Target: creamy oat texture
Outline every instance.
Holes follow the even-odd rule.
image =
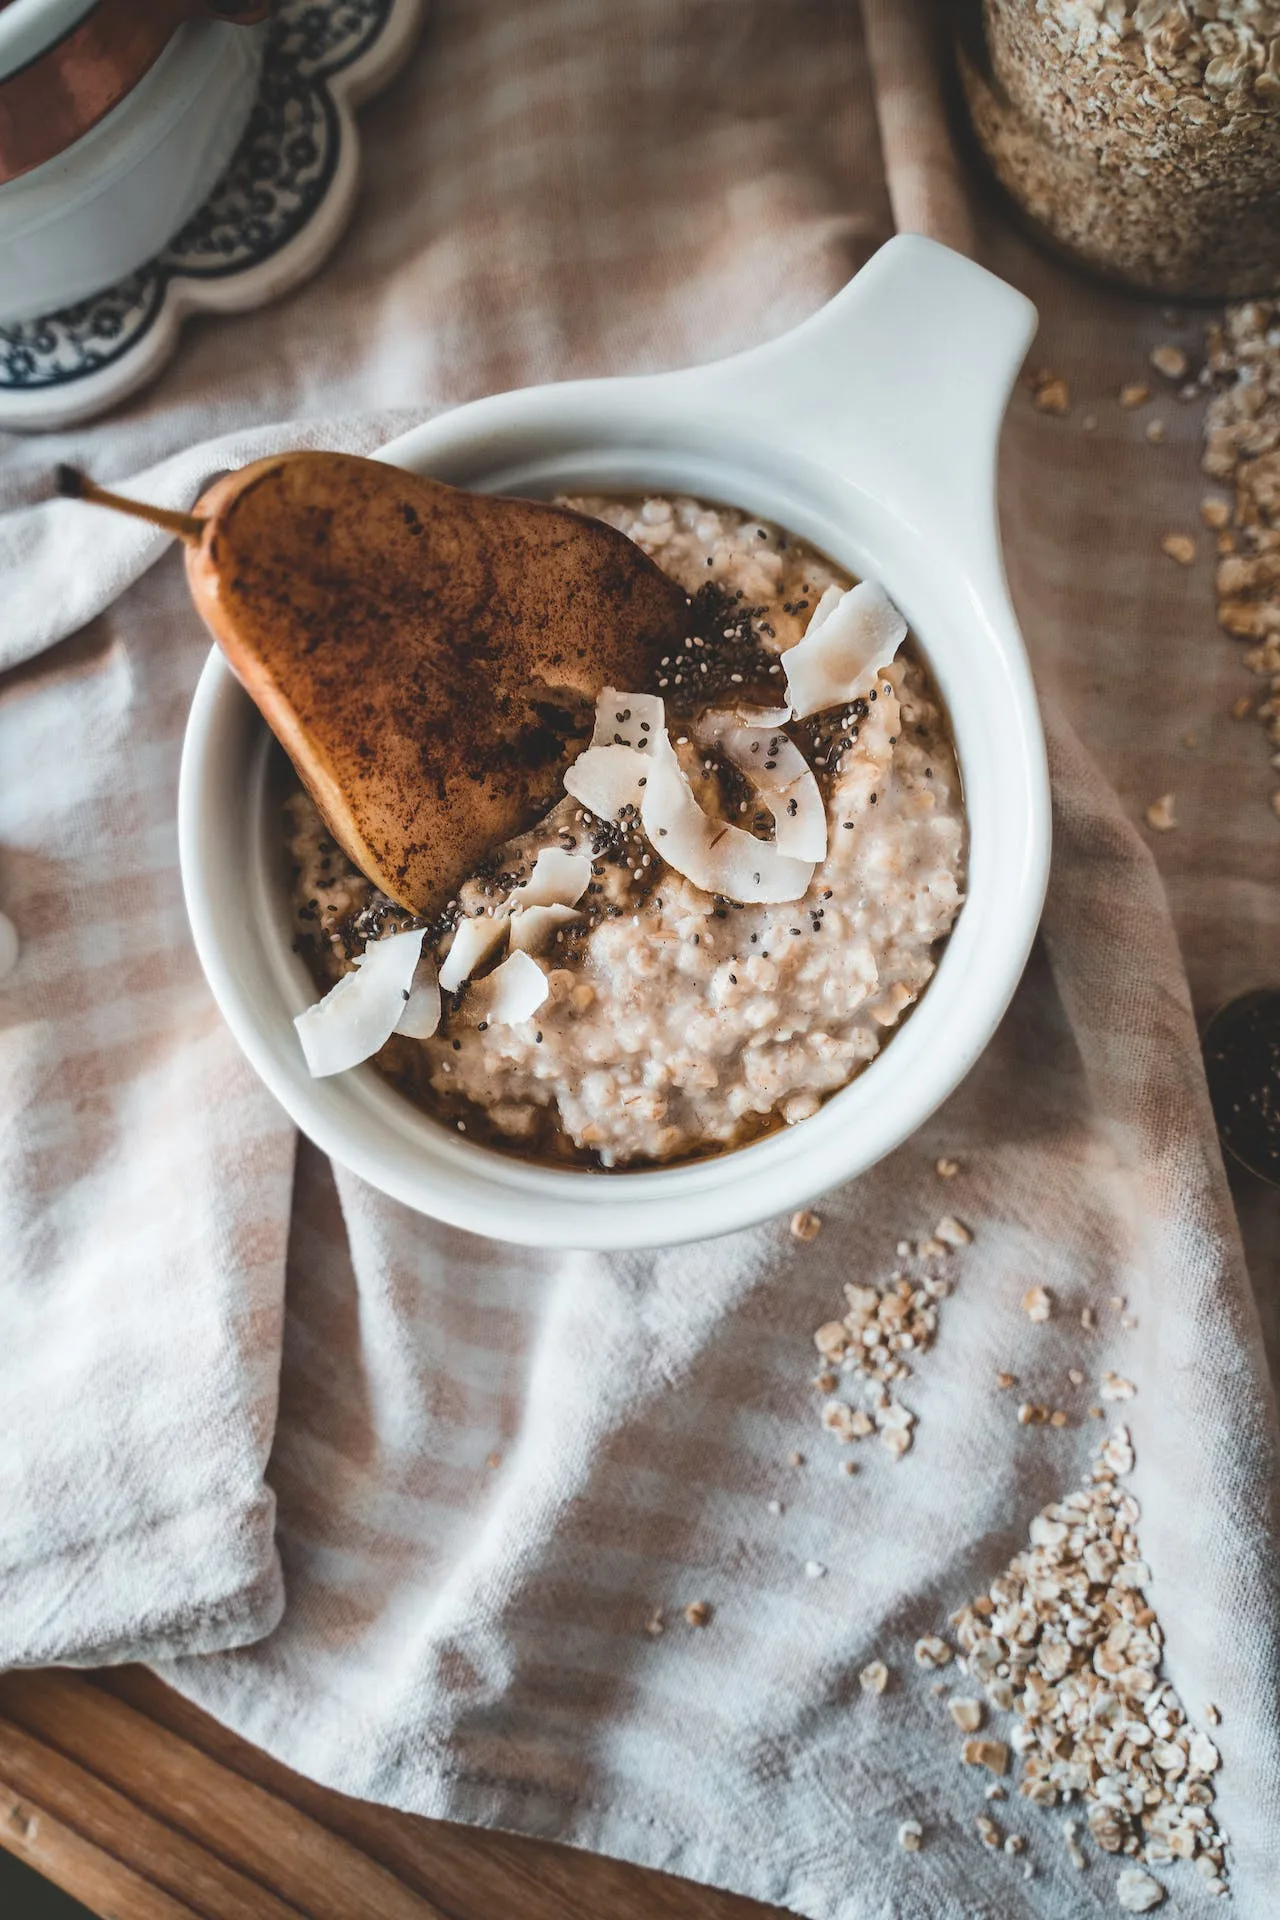
[[[485,1025],[483,982],[449,1002],[439,1033],[422,1043],[393,1038],[377,1059],[409,1092],[475,1137],[546,1155],[612,1167],[663,1162],[741,1144],[774,1126],[804,1119],[873,1058],[927,984],[962,901],[965,831],[958,775],[941,712],[920,663],[906,654],[882,674],[869,701],[792,730],[819,776],[828,819],[828,851],[803,899],[783,906],[734,905],[708,895],[664,866],[642,834],[602,828],[567,796],[539,827],[503,851],[500,873],[462,888],[463,912],[489,910],[546,845],[594,854],[585,925],[565,931],[538,957],[549,974],[549,995],[533,1018],[516,1026]],[[591,499],[570,502],[626,531],[692,594],[710,582],[751,608],[766,659],[797,640],[825,586],[851,584],[811,549],[733,510],[685,500],[632,502]],[[297,932],[326,981],[343,972],[350,928],[365,936],[376,923],[379,898],[327,839],[309,800],[299,793],[288,806]],[[705,807],[751,826],[751,805],[690,742],[691,723],[671,716],[668,731]],[[683,701],[711,654],[692,650],[665,664],[657,685],[670,702]],[[781,670],[768,683],[782,698]]]

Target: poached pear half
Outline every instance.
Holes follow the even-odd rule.
[[[629,538],[605,524],[548,503],[466,492],[374,460],[331,452],[297,452],[267,458],[217,480],[188,515],[157,509],[96,487],[72,470],[59,470],[61,491],[151,520],[183,538],[194,604],[290,758],[334,838],[371,881],[415,915],[433,914],[492,850],[528,827],[562,794],[562,776],[591,731],[596,696],[604,685],[638,689],[651,685],[657,658],[678,648],[688,629],[689,599]]]
[[[355,864],[389,896],[419,915],[435,911],[491,850],[527,827],[561,794],[563,773],[587,736],[600,687],[650,685],[657,658],[678,646],[688,624],[688,598],[633,542],[607,525],[548,503],[470,493],[361,457],[316,451],[270,458],[219,479],[195,506],[205,529],[185,557],[194,603],[295,766],[331,832]]]

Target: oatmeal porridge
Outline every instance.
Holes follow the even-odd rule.
[[[384,959],[406,1012],[375,1062],[409,1097],[469,1137],[545,1159],[608,1168],[653,1165],[735,1147],[809,1115],[872,1061],[926,986],[964,899],[965,823],[959,775],[941,703],[896,611],[872,583],[856,584],[810,547],[743,513],[691,500],[580,498],[564,503],[609,522],[635,540],[690,596],[687,639],[660,663],[650,688],[602,691],[593,734],[564,780],[567,790],[536,826],[498,850],[429,925],[392,904],[352,867],[301,790],[285,803],[296,945],[324,989]],[[866,670],[841,680],[841,645],[857,634]],[[397,962],[394,935],[412,933]]]

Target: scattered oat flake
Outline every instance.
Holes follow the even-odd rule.
[[[1012,1372],[1002,1371],[996,1374],[996,1384],[999,1389],[1006,1390],[1017,1384],[1017,1378]]]
[[[776,1499],[771,1499],[767,1504],[767,1511],[772,1515],[776,1517],[782,1515],[785,1510],[781,1501]]]
[[[815,1345],[823,1356],[833,1361],[841,1358],[850,1344],[849,1331],[841,1320],[824,1322],[815,1332],[813,1337]]]
[[[1068,1369],[1068,1380],[1074,1386],[1078,1387],[1083,1384],[1085,1377],[1084,1373],[1080,1369],[1072,1367]]]
[[[689,1625],[696,1628],[703,1628],[708,1625],[712,1617],[712,1608],[709,1602],[702,1600],[689,1603],[684,1610],[684,1617]]]
[[[805,1463],[805,1457],[801,1452],[793,1451],[788,1456],[788,1464],[796,1468],[803,1467]]]
[[[502,1455],[495,1451],[489,1453],[486,1457],[485,1464],[490,1470],[495,1470],[501,1466],[502,1460]]]
[[[1146,439],[1150,444],[1157,445],[1164,443],[1166,433],[1165,423],[1159,417],[1149,421],[1144,430]]]
[[[932,1635],[920,1638],[914,1645],[914,1657],[917,1665],[923,1668],[938,1669],[948,1664],[953,1656],[951,1647],[941,1637]]]
[[[811,1559],[805,1563],[804,1571],[807,1578],[814,1580],[820,1579],[826,1576],[827,1570],[826,1566],[821,1563]]]
[[[1035,1323],[1044,1323],[1050,1318],[1052,1311],[1052,1299],[1048,1290],[1036,1284],[1023,1294],[1021,1305],[1028,1318]]]
[[[1178,346],[1171,344],[1162,344],[1153,349],[1149,357],[1150,363],[1161,375],[1171,380],[1182,380],[1190,369],[1187,354]]]
[[[977,1815],[975,1821],[976,1829],[984,1845],[993,1850],[999,1849],[1003,1837],[997,1824],[989,1815]]]
[[[944,1180],[954,1179],[960,1173],[960,1165],[957,1160],[946,1157],[940,1157],[935,1164],[935,1170],[938,1177]]]
[[[1132,1913],[1143,1913],[1151,1910],[1163,1902],[1166,1889],[1150,1875],[1139,1869],[1130,1867],[1123,1870],[1119,1876],[1116,1885],[1117,1901],[1122,1910]]]
[[[1097,416],[1093,414],[1089,414],[1084,416],[1081,422],[1082,430],[1086,432],[1092,432],[1096,430],[1098,423]]]
[[[869,1417],[839,1400],[830,1400],[824,1405],[820,1417],[824,1428],[834,1433],[842,1440],[851,1440],[861,1437],[860,1428],[854,1423],[860,1420],[870,1425]]]
[[[905,1851],[916,1852],[921,1850],[923,1842],[923,1829],[921,1823],[915,1820],[905,1820],[898,1826],[897,1837],[899,1847]]]
[[[1239,695],[1234,701],[1230,709],[1231,717],[1236,720],[1243,720],[1249,718],[1253,709],[1253,696],[1249,694]]]
[[[1221,1713],[1217,1706],[1211,1703],[1206,1703],[1203,1712],[1206,1723],[1215,1727],[1221,1723]]]
[[[879,1695],[884,1693],[890,1677],[886,1664],[879,1660],[874,1660],[866,1665],[859,1673],[859,1683],[864,1692]]]
[[[1074,1819],[1064,1820],[1062,1828],[1064,1843],[1069,1858],[1077,1871],[1084,1871],[1087,1864],[1085,1856],[1078,1843],[1077,1836],[1080,1824]]]
[[[948,1710],[954,1722],[963,1732],[976,1733],[983,1724],[984,1707],[982,1702],[974,1698],[954,1697],[948,1703]]]
[[[830,1319],[817,1328],[812,1338],[826,1365],[814,1383],[826,1396],[820,1410],[821,1425],[843,1443],[857,1442],[877,1434],[885,1450],[900,1461],[912,1448],[916,1415],[895,1397],[894,1387],[912,1375],[914,1360],[932,1346],[938,1326],[938,1303],[950,1294],[952,1282],[935,1271],[911,1276],[899,1269],[880,1284],[849,1282],[842,1287],[847,1310],[842,1319]],[[917,1252],[946,1254],[946,1244],[923,1242]],[[856,1405],[857,1398],[868,1393],[868,1385],[877,1390],[868,1407]],[[859,1385],[850,1380],[843,1388],[839,1376],[854,1376]],[[910,1243],[905,1243],[904,1261],[911,1253]]]
[[[934,1237],[949,1247],[956,1248],[971,1244],[974,1236],[970,1228],[954,1216],[946,1215],[938,1223],[934,1231]]]
[[[1172,830],[1177,824],[1175,809],[1175,797],[1173,793],[1167,793],[1148,805],[1145,811],[1145,816],[1148,826],[1155,831],[1164,832]]]
[[[1200,511],[1202,520],[1207,527],[1216,531],[1224,529],[1229,525],[1231,511],[1229,502],[1217,496],[1206,496],[1201,500]]]
[[[820,1216],[810,1210],[800,1210],[791,1217],[790,1230],[793,1237],[802,1242],[809,1242],[815,1239],[821,1231],[822,1223]]]
[[[1056,1429],[1061,1429],[1067,1425],[1068,1417],[1065,1411],[1056,1408],[1050,1413],[1049,1420],[1050,1426]]]
[[[1004,1840],[1004,1853],[1011,1855],[1021,1854],[1025,1849],[1026,1843],[1024,1836],[1017,1834],[1011,1834]]]
[[[1137,1390],[1132,1382],[1114,1372],[1108,1371],[1102,1374],[1100,1385],[1101,1398],[1105,1401],[1125,1401],[1133,1398]]]
[[[963,1764],[984,1767],[994,1774],[1003,1775],[1007,1772],[1009,1759],[1009,1747],[1005,1742],[986,1738],[974,1738],[965,1741],[962,1748]]]
[[[661,1636],[665,1630],[664,1611],[660,1608],[656,1608],[651,1614],[644,1624],[644,1632],[650,1637],[656,1638]]]
[[[1220,1759],[1210,1736],[1190,1726],[1174,1688],[1162,1674],[1163,1632],[1143,1590],[1151,1576],[1137,1544],[1138,1504],[1119,1482],[1135,1465],[1130,1435],[1122,1426],[1104,1440],[1086,1484],[1034,1517],[1026,1546],[978,1600],[952,1617],[970,1679],[985,1689],[991,1706],[1019,1715],[1008,1742],[1022,1765],[1018,1793],[1039,1807],[1079,1804],[1090,1836],[1103,1852],[1129,1856],[1135,1889],[1150,1878],[1139,1867],[1186,1857],[1210,1883],[1225,1886],[1225,1843],[1214,1819],[1212,1778]],[[1078,1868],[1086,1864],[1077,1840],[1082,1822],[1073,1817],[1063,1823],[1063,1839]]]
[[[1043,412],[1059,416],[1065,415],[1069,411],[1070,397],[1068,383],[1064,378],[1048,373],[1041,373],[1036,377],[1033,394],[1034,405]]]
[[[1080,1316],[1081,1326],[1086,1330],[1093,1331],[1095,1323],[1093,1311],[1091,1307],[1086,1306],[1081,1309]]]
[[[1179,565],[1189,567],[1195,562],[1197,550],[1194,538],[1189,535],[1177,533],[1168,533],[1161,538],[1160,546],[1164,554]]]
[[[1151,390],[1148,384],[1138,382],[1121,385],[1118,397],[1120,406],[1128,411],[1142,406],[1150,398]]]

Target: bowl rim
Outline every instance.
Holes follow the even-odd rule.
[[[263,1022],[299,1011],[314,995],[314,987],[298,982],[292,1005],[265,1010],[247,1005],[226,965],[225,945],[240,929],[212,914],[194,816],[209,777],[208,753],[216,723],[226,724],[229,710],[240,705],[260,743],[255,778],[263,779],[270,736],[215,648],[202,672],[184,746],[180,807],[183,878],[197,949],[222,1010],[243,1050],[287,1112],[316,1144],[393,1197],[458,1225],[528,1242],[581,1245],[660,1243],[722,1232],[803,1204],[839,1180],[852,1177],[906,1139],[952,1091],[994,1032],[1020,977],[1038,923],[1045,885],[1047,833],[1037,854],[1035,808],[1028,808],[1021,871],[1006,869],[1005,906],[1016,908],[1020,929],[1010,946],[1003,978],[987,980],[943,1068],[907,1102],[883,1108],[873,1138],[838,1155],[818,1154],[807,1172],[802,1161],[776,1168],[777,1146],[846,1115],[865,1124],[867,1102],[889,1092],[887,1084],[934,1023],[939,989],[963,959],[956,940],[970,913],[984,910],[970,893],[920,1002],[861,1074],[826,1100],[817,1115],[742,1148],[669,1169],[604,1171],[548,1168],[470,1143],[467,1153],[485,1157],[488,1173],[512,1203],[507,1209],[449,1196],[447,1168],[437,1183],[424,1160],[419,1179],[407,1181],[370,1139],[365,1120],[389,1098],[402,1108],[412,1106],[368,1065],[341,1080],[376,1079],[359,1108],[351,1101],[350,1124],[335,1123],[326,1083],[310,1082],[300,1057],[294,1074],[283,1072],[276,1050],[261,1045]],[[541,1195],[557,1202],[546,1219],[531,1209],[530,1172]],[[969,769],[959,727],[954,742],[968,795]],[[927,632],[917,642],[937,678],[936,656]],[[422,1121],[452,1147],[457,1146],[440,1123],[423,1114]],[[712,1200],[730,1185],[739,1192],[732,1204]],[[262,918],[264,884],[258,881],[254,915]],[[1034,786],[1034,764],[1026,766],[1028,791]]]
[[[316,993],[299,960],[287,951],[264,876],[262,806],[245,784],[254,740],[267,731],[215,648],[201,673],[184,744],[179,791],[179,857],[195,945],[216,999],[243,1051],[285,1110],[318,1146],[393,1198],[451,1225],[522,1244],[603,1249],[667,1244],[717,1235],[785,1212],[865,1170],[903,1142],[958,1085],[991,1038],[1017,987],[1040,920],[1050,853],[1050,802],[1043,732],[1029,667],[1000,569],[930,544],[930,526],[780,443],[773,433],[689,405],[689,393],[661,376],[538,387],[470,403],[396,440],[377,457],[454,482],[502,491],[683,492],[740,506],[810,541],[848,571],[879,576],[904,610],[951,714],[970,837],[967,899],[925,992],[879,1055],[810,1117],[746,1146],[670,1168],[602,1171],[551,1168],[459,1138],[393,1088],[370,1064],[326,1082],[309,1079],[290,1020]],[[242,806],[249,824],[256,948],[244,957],[244,859],[228,852],[227,809]]]
[[[100,4],[100,0],[9,0],[0,9],[0,80],[16,76],[30,63],[52,48],[79,25]]]

